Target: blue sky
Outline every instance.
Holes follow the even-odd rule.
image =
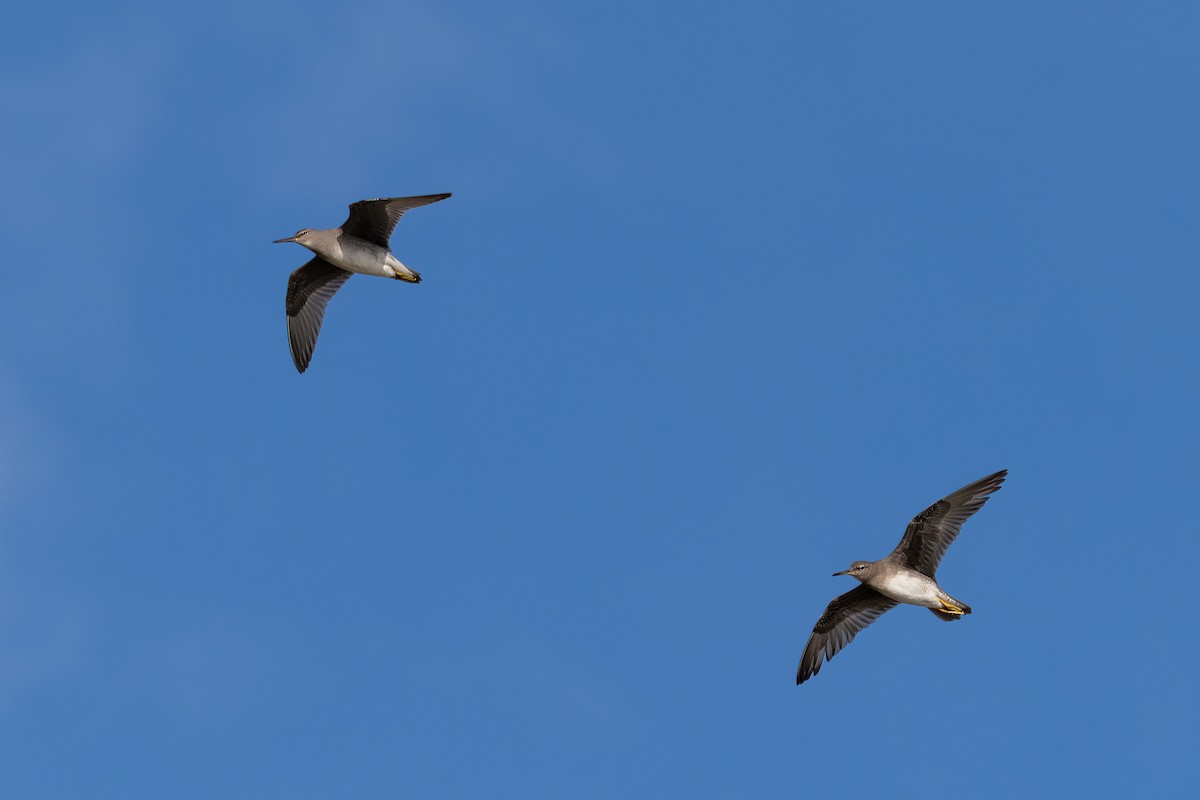
[[[9,280],[0,327],[0,796],[17,798],[636,797],[788,797],[846,792],[902,775],[941,797],[1165,794],[1194,785],[1197,636],[1179,566],[1200,557],[1192,506],[1197,468],[1197,203],[1200,8],[1190,3],[742,3],[715,10],[682,3],[412,2],[282,6],[249,1],[201,6],[29,4],[9,10],[0,37],[0,144],[7,155],[0,210]],[[854,584],[829,573],[891,551],[911,516],[950,491],[1002,467],[1011,477],[950,550],[938,578],[976,613],[953,627],[911,607],[890,612],[801,688],[793,685],[796,660],[825,603]],[[426,280],[418,286],[358,277],[332,301],[311,370],[300,377],[289,359],[282,306],[287,276],[308,254],[270,240],[340,223],[356,199],[441,192],[455,197],[404,217],[392,246]]]

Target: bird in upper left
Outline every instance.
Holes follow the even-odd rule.
[[[286,308],[289,343],[294,364],[300,373],[305,372],[311,361],[328,302],[354,273],[397,279],[412,283],[421,282],[420,274],[402,263],[393,255],[389,243],[392,232],[406,211],[450,198],[450,193],[362,200],[349,205],[349,217],[340,227],[331,229],[302,229],[293,236],[277,240],[272,243],[294,242],[312,251],[316,256],[290,275],[286,295]]]

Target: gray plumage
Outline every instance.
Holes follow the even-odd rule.
[[[958,490],[932,505],[912,519],[895,551],[877,562],[855,561],[850,568],[834,575],[849,574],[861,581],[860,585],[833,600],[816,623],[800,659],[796,680],[799,685],[820,671],[823,661],[830,659],[851,642],[857,634],[884,613],[902,602],[926,607],[943,620],[952,621],[972,612],[971,608],[942,591],[936,580],[936,571],[942,558],[959,533],[964,522],[984,505],[990,495],[999,489],[1008,472],[1002,470]]]
[[[451,197],[449,193],[433,195],[365,200],[351,203],[349,218],[340,228],[318,230],[302,229],[295,235],[274,242],[296,242],[317,255],[290,275],[285,303],[289,343],[294,363],[299,372],[303,373],[311,361],[328,302],[354,272],[398,279],[414,283],[420,282],[420,275],[397,260],[390,250],[389,239],[397,223],[406,211]]]

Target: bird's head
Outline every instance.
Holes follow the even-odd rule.
[[[293,237],[288,237],[273,241],[273,243],[281,243],[294,242],[306,247],[309,247],[313,240],[313,231],[309,229],[302,229],[296,233]]]
[[[871,566],[871,562],[861,561],[854,561],[848,569],[833,574],[833,576],[850,575],[862,581],[867,575]]]

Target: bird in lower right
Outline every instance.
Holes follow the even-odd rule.
[[[876,562],[854,561],[849,568],[833,575],[849,575],[860,581],[860,585],[833,600],[817,622],[800,659],[796,680],[797,686],[818,673],[824,660],[829,660],[852,641],[856,635],[884,613],[901,603],[929,608],[940,619],[954,621],[971,612],[970,606],[950,596],[937,584],[936,571],[944,554],[958,535],[964,522],[982,507],[989,497],[1000,488],[1008,472],[1001,470],[956,491],[925,509],[909,523],[900,543],[890,555]]]

